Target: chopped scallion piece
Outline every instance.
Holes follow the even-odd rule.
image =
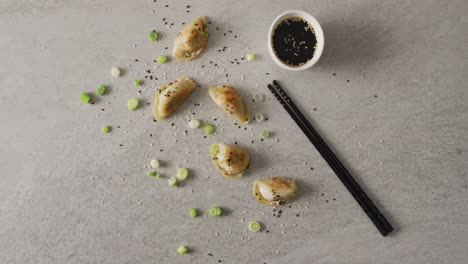
[[[216,207],[211,207],[209,210],[210,215],[214,217],[218,217],[222,215],[223,211],[224,210],[220,207],[218,207],[214,206]]]
[[[101,84],[101,85],[98,86],[96,90],[98,94],[102,96],[103,95],[106,93],[106,88],[105,86]]]
[[[186,179],[189,173],[188,169],[186,168],[180,168],[178,171],[178,172],[176,176],[177,180],[178,180],[182,181]]]
[[[213,124],[207,123],[204,126],[204,130],[205,134],[210,135],[208,134],[213,134],[215,132],[216,128]]]
[[[166,63],[167,59],[168,58],[164,55],[160,55],[159,57],[158,55],[157,62],[161,64],[162,64]]]
[[[143,82],[144,81],[136,79],[134,80],[133,81],[133,85],[136,87],[141,86]]]
[[[197,217],[197,210],[194,208],[190,208],[189,211],[189,215],[192,219],[193,218]]]
[[[254,221],[251,221],[248,226],[250,231],[254,232],[258,232],[261,228],[261,226],[258,222]]]
[[[253,61],[257,58],[256,57],[255,53],[250,53],[248,54],[247,55],[247,61]]]
[[[151,171],[146,174],[149,176],[154,177],[158,179],[160,178],[160,173],[155,171]]]
[[[200,125],[201,121],[200,123],[200,120],[196,119],[192,119],[191,121],[190,119],[189,126],[189,127],[193,129],[197,129]]]
[[[255,115],[255,120],[259,123],[263,122],[264,121],[264,117],[263,114],[259,113],[258,113],[256,114]]]
[[[101,127],[101,131],[105,133],[109,133],[110,131],[110,127],[108,125],[104,125]]]
[[[210,148],[210,152],[211,156],[215,156],[217,154],[218,150],[219,149],[218,144],[213,144]]]
[[[268,139],[270,136],[270,132],[266,130],[265,130],[261,132],[261,137],[265,139]]]
[[[82,92],[80,95],[80,100],[85,104],[89,104],[92,98],[91,95],[85,92]]]
[[[171,187],[177,187],[177,180],[173,177],[172,177],[168,179],[168,182]]]
[[[188,248],[185,246],[181,246],[176,249],[176,250],[178,254],[182,255],[188,252]]]
[[[154,30],[153,30],[148,33],[148,37],[152,42],[156,42],[158,39],[158,35],[156,31]]]
[[[208,33],[207,35],[207,32],[203,31],[199,31],[199,35],[202,37],[207,37]]]
[[[116,67],[113,67],[111,70],[111,72],[112,76],[117,77],[119,77],[121,73],[120,69]]]
[[[139,100],[137,98],[133,97],[134,98],[130,98],[127,103],[128,109],[131,111],[133,111],[137,109],[139,104]]]
[[[152,168],[158,168],[160,166],[160,162],[157,160],[154,159],[150,161],[150,164]]]

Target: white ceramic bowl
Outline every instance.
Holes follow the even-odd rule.
[[[324,36],[323,31],[320,25],[316,19],[311,15],[306,12],[298,10],[289,10],[276,17],[271,25],[268,36],[268,47],[269,53],[274,62],[279,66],[285,69],[294,71],[298,71],[307,69],[317,63],[320,58],[324,48]],[[279,60],[274,51],[273,46],[272,39],[274,31],[280,22],[289,17],[298,17],[302,18],[308,22],[314,29],[317,42],[316,49],[313,58],[303,65],[299,66],[290,66],[286,64]]]

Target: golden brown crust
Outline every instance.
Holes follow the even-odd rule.
[[[245,150],[237,146],[220,143],[216,143],[217,147],[217,151],[215,153],[211,153],[213,162],[218,170],[226,177],[231,178],[238,178],[242,176],[245,170],[248,166],[250,162],[250,154]]]
[[[250,115],[248,107],[245,101],[240,94],[237,93],[233,87],[224,85],[216,85],[209,88],[209,93],[211,98],[217,105],[236,119],[243,124],[248,124],[250,120]]]
[[[190,78],[186,77],[180,77],[175,80],[165,84],[158,88],[156,92],[153,110],[153,114],[155,119],[159,121],[164,119],[177,109],[188,97],[191,93],[198,85]]]
[[[202,50],[206,47],[208,40],[208,28],[205,17],[202,16],[197,18],[193,21],[185,26],[182,31],[177,34],[174,44],[172,55],[175,58],[179,60],[189,60],[194,58],[199,55]]]
[[[264,204],[273,206],[277,206],[286,204],[292,201],[297,193],[298,187],[296,181],[292,179],[281,177],[273,177],[259,180],[255,180],[252,188],[253,194],[257,200]]]

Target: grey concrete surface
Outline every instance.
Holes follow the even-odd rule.
[[[443,1],[429,0],[403,1],[342,0],[256,1],[121,1],[0,0],[0,172],[0,263],[219,263],[335,263],[466,263],[468,256],[467,174],[468,170],[468,2],[464,0]],[[397,229],[390,237],[382,238],[321,157],[266,89],[266,84],[273,79],[279,79]],[[276,67],[267,55],[266,42],[268,27],[275,16],[288,9],[302,9],[311,13],[322,23],[326,38],[325,52],[319,64],[306,72],[287,72]],[[126,109],[126,100],[134,95],[151,103],[156,86],[182,75],[192,76],[201,86],[175,114],[164,122],[152,123],[151,106],[145,105],[133,113]],[[207,15],[211,22],[209,47],[195,60],[186,63],[171,61],[155,70],[153,59],[160,54],[169,54],[173,39],[182,24],[199,15]],[[240,129],[210,101],[206,91],[207,85],[225,82],[236,87],[248,98],[260,92],[269,98],[263,103],[249,102],[253,113],[262,112],[270,119],[262,124],[253,123]],[[273,217],[272,209],[256,202],[250,192],[253,179],[274,175],[293,177],[301,181],[300,197],[278,218]],[[252,164],[243,179],[225,180],[212,166],[208,153],[210,143],[237,141],[252,153]],[[179,165],[192,169],[190,179],[177,189],[170,188],[165,179],[157,180],[146,176],[148,162],[153,157],[163,162],[160,172],[167,177],[174,175]],[[203,131],[187,129],[187,118],[193,112],[200,118],[217,124],[218,134],[203,138]],[[93,105],[83,105],[79,100],[80,91],[92,91],[100,82],[112,88]],[[139,96],[131,80],[143,77],[145,69],[151,69],[159,81],[145,82]],[[211,205],[223,206],[229,212],[218,220],[204,216]],[[162,39],[156,45],[147,41],[147,32],[153,28],[162,33]],[[245,230],[249,220],[262,221],[263,230],[255,234]],[[229,63],[249,52],[256,52],[258,59],[254,62]],[[260,142],[259,134],[264,128],[274,131],[274,138]],[[200,208],[203,217],[189,219],[186,211],[191,207]],[[126,71],[120,79],[110,76],[111,66],[119,66]],[[178,256],[174,249],[183,244],[191,248],[191,254]],[[110,135],[99,132],[103,123],[114,127]],[[161,18],[176,25],[167,28]],[[216,51],[226,45],[225,53]]]

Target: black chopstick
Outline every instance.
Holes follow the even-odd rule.
[[[270,84],[268,86],[269,89],[297,124],[327,162],[345,186],[355,199],[371,220],[382,235],[387,236],[393,229],[393,228],[363,190],[325,142],[300,111],[294,103],[278,83],[277,81],[273,81],[274,87]]]

